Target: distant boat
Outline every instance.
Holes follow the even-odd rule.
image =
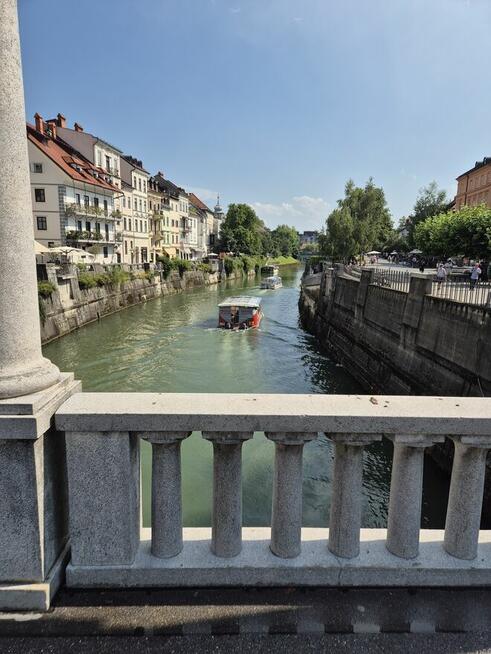
[[[260,285],[261,289],[266,289],[275,290],[282,287],[282,281],[281,277],[276,275],[277,276],[271,276],[263,279]]]
[[[256,297],[239,296],[237,297],[229,297],[218,304],[219,314],[218,326],[225,329],[242,330],[259,327],[263,315],[261,307],[261,299]]]
[[[264,274],[270,276],[277,276],[279,272],[279,266],[275,264],[270,264],[272,265],[266,265],[261,268],[261,274]]]

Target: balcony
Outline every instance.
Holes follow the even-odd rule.
[[[100,232],[94,231],[82,231],[73,230],[66,232],[66,241],[72,243],[83,242],[98,242],[111,243],[115,241],[114,233],[109,235],[109,239],[106,239],[105,234]]]
[[[81,205],[74,203],[65,206],[65,216],[72,216],[101,217],[108,221],[121,218],[121,213],[117,210],[106,210],[102,208],[91,205]]]
[[[486,456],[491,446],[491,399],[377,396],[269,395],[227,395],[225,404],[221,394],[80,393],[70,398],[56,413],[57,428],[66,432],[72,558],[67,570],[67,585],[78,587],[207,586],[271,585],[380,586],[480,586],[491,583],[491,533],[479,530]],[[212,528],[182,528],[180,445],[195,430],[214,447]],[[257,430],[275,443],[274,481],[271,528],[242,527],[241,451]],[[321,431],[332,441],[335,456],[329,528],[302,528],[302,454],[304,445],[317,438]],[[361,529],[363,448],[383,437],[393,442],[393,464],[387,529]],[[455,451],[445,530],[420,530],[424,450],[447,437],[453,439]],[[152,529],[140,529],[140,439],[152,444]]]

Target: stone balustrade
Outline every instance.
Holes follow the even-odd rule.
[[[56,427],[66,433],[72,559],[66,574],[69,586],[121,586],[271,584],[411,585],[480,584],[491,582],[491,535],[480,529],[486,454],[491,447],[491,399],[374,396],[157,394],[125,393],[76,393],[56,413]],[[213,444],[213,501],[211,534],[209,529],[183,529],[181,513],[181,475],[180,442],[196,431]],[[263,432],[275,445],[271,529],[242,528],[241,448],[256,432]],[[302,529],[302,461],[304,445],[323,432],[335,447],[329,529]],[[387,529],[365,530],[361,526],[363,459],[363,448],[382,437],[392,440],[394,448]],[[445,531],[420,530],[424,450],[447,436],[456,443]],[[152,443],[152,530],[141,529],[139,438]]]

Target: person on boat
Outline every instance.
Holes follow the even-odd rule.
[[[252,313],[252,317],[251,322],[253,327],[257,327],[259,324],[259,313],[257,309],[253,309]]]

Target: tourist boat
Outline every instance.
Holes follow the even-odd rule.
[[[282,287],[282,280],[280,276],[273,276],[265,278],[261,281],[260,288],[265,289],[275,290]]]
[[[240,296],[238,297],[229,297],[218,304],[219,314],[219,319],[218,326],[225,329],[242,330],[259,327],[260,322],[262,318],[261,299],[256,297]]]
[[[273,264],[271,265],[266,265],[261,268],[261,273],[270,276],[277,276],[279,272],[279,268],[277,264]]]

